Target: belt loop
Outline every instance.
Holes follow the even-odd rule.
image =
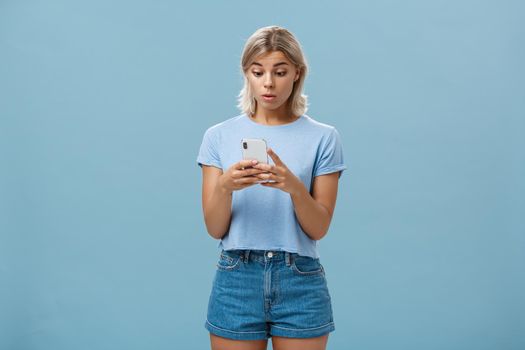
[[[244,263],[248,263],[249,259],[249,256],[250,250],[245,250],[244,253]]]
[[[285,252],[285,256],[286,266],[289,267],[290,265],[290,254],[289,252]]]

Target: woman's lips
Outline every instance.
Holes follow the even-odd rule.
[[[274,95],[262,95],[262,96],[265,102],[266,101],[272,101],[277,97]]]

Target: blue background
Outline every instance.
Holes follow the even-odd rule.
[[[179,3],[167,1],[0,1],[0,349],[209,349],[209,337],[204,325],[208,298],[218,256],[217,242],[206,233],[201,208],[201,171],[195,161],[205,128],[238,114],[235,99],[242,85],[239,62],[245,40],[259,27],[275,24],[289,28],[300,40],[311,68],[304,89],[310,100],[309,116],[337,127],[342,137],[348,170],[341,179],[337,205],[330,231],[320,242],[320,252],[332,297],[336,330],[329,338],[328,349],[495,349],[525,349],[525,227],[524,220],[525,45],[524,4],[518,1],[344,1],[332,2],[276,1],[256,2],[236,1]]]

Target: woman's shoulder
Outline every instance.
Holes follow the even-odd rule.
[[[236,127],[237,124],[242,121],[243,115],[244,114],[240,114],[222,121],[214,124],[209,127],[205,132],[210,133],[217,132],[224,129],[228,129],[234,127]]]
[[[315,130],[320,133],[325,134],[330,134],[334,132],[336,132],[336,127],[330,124],[322,122],[308,115],[305,114],[303,115],[306,121],[306,125],[310,128]]]

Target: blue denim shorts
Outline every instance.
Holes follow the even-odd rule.
[[[209,332],[222,337],[240,340],[252,340],[267,339],[273,336],[300,338],[319,337],[335,330],[331,301],[324,270],[319,259],[282,251],[254,250],[222,250],[218,261],[208,305],[205,327]]]

